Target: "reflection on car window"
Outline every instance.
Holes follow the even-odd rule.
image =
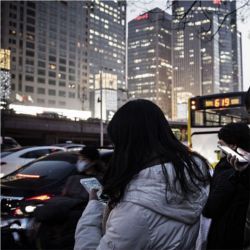
[[[26,176],[30,175],[31,176],[33,175],[38,176],[44,180],[60,180],[64,178],[70,174],[74,169],[75,171],[75,165],[65,161],[36,161],[24,167],[1,179],[2,181],[3,182],[12,181],[19,178],[20,175]]]
[[[34,150],[26,153],[20,156],[21,158],[25,158],[36,159],[43,156],[47,154],[49,154],[49,150],[47,149],[40,149],[38,150]]]
[[[49,149],[49,153],[51,154],[52,153],[61,152],[62,150],[63,149],[51,148],[53,149]]]

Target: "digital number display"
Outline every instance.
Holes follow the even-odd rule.
[[[240,96],[236,96],[236,97],[216,98],[212,99],[205,99],[203,104],[204,108],[221,108],[226,107],[237,106],[242,105],[242,101]]]

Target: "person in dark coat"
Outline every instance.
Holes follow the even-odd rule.
[[[76,166],[78,173],[79,174],[68,177],[68,178],[60,196],[55,196],[42,207],[38,207],[35,211],[35,218],[39,225],[37,231],[34,232],[32,238],[34,238],[35,244],[40,249],[73,249],[74,243],[74,234],[77,223],[81,215],[83,210],[87,204],[89,195],[85,188],[81,185],[80,180],[83,178],[96,177],[101,183],[103,172],[103,168],[98,149],[91,147],[84,147],[79,153],[78,160]]]
[[[88,193],[80,183],[80,180],[84,178],[95,177],[101,182],[102,182],[102,177],[104,169],[102,162],[100,160],[100,156],[99,152],[96,148],[92,147],[83,147],[81,151],[79,151],[79,157],[76,166],[77,170],[79,174],[77,175],[70,176],[67,180],[65,185],[62,191],[62,195],[65,196],[73,198],[78,198],[83,200],[87,202],[89,197]]]
[[[216,165],[211,184],[209,197],[203,211],[204,216],[212,219],[212,221],[208,236],[207,249],[243,249],[244,236],[244,232],[250,192],[249,191],[249,168],[243,171],[238,171],[227,161],[226,156],[223,156],[218,164]],[[242,123],[229,123],[220,130],[218,135],[219,139],[219,144],[226,145],[235,150],[239,147],[246,151],[250,151],[250,130],[246,124]]]
[[[244,166],[246,167],[239,166],[239,163],[236,158],[230,155],[227,158],[227,159],[236,170],[241,172],[244,173],[239,176],[245,176],[245,180],[248,180],[248,184],[250,181],[250,149],[249,151],[245,151],[241,149],[240,148],[241,152],[240,153],[248,160],[248,164]],[[249,201],[246,218],[245,228],[244,239],[244,250],[250,250],[250,201]],[[250,116],[250,86],[246,94],[245,103],[246,110]]]

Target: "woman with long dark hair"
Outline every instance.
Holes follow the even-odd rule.
[[[110,165],[104,178],[104,184],[103,193],[110,198],[106,210],[93,192],[90,196],[90,200],[78,224],[75,235],[75,249],[177,249],[190,249],[194,248],[199,228],[199,217],[207,199],[209,187],[209,175],[208,166],[204,160],[190,151],[176,139],[161,109],[150,101],[144,100],[135,100],[127,103],[116,112],[108,127],[108,133],[114,145],[114,153]]]

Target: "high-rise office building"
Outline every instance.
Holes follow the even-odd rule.
[[[129,94],[131,98],[141,98],[151,100],[159,106],[168,117],[171,117],[171,98],[172,76],[171,47],[171,16],[158,8],[156,8],[137,17],[128,23],[128,84]]]
[[[187,115],[187,102],[189,97],[196,95],[208,94],[241,90],[242,86],[241,40],[240,35],[237,31],[236,12],[231,11],[236,9],[236,1],[207,0],[205,1],[185,1],[175,0],[173,3],[173,106],[173,119],[186,119]],[[223,18],[227,15],[226,19]]]
[[[88,66],[87,59],[88,55],[87,46],[87,32],[86,19],[83,13],[83,3],[79,1],[5,1],[1,3],[1,48],[11,50],[11,102],[27,105],[58,108],[77,109],[77,110],[88,109]]]
[[[122,0],[114,1],[100,1],[95,0],[91,1],[84,1],[84,8],[85,14],[88,24],[89,31],[88,46],[89,78],[90,106],[93,116],[101,118],[101,107],[102,109],[102,118],[106,120],[110,119],[119,106],[123,104],[127,100],[126,95],[127,86],[126,85],[126,1]]]

